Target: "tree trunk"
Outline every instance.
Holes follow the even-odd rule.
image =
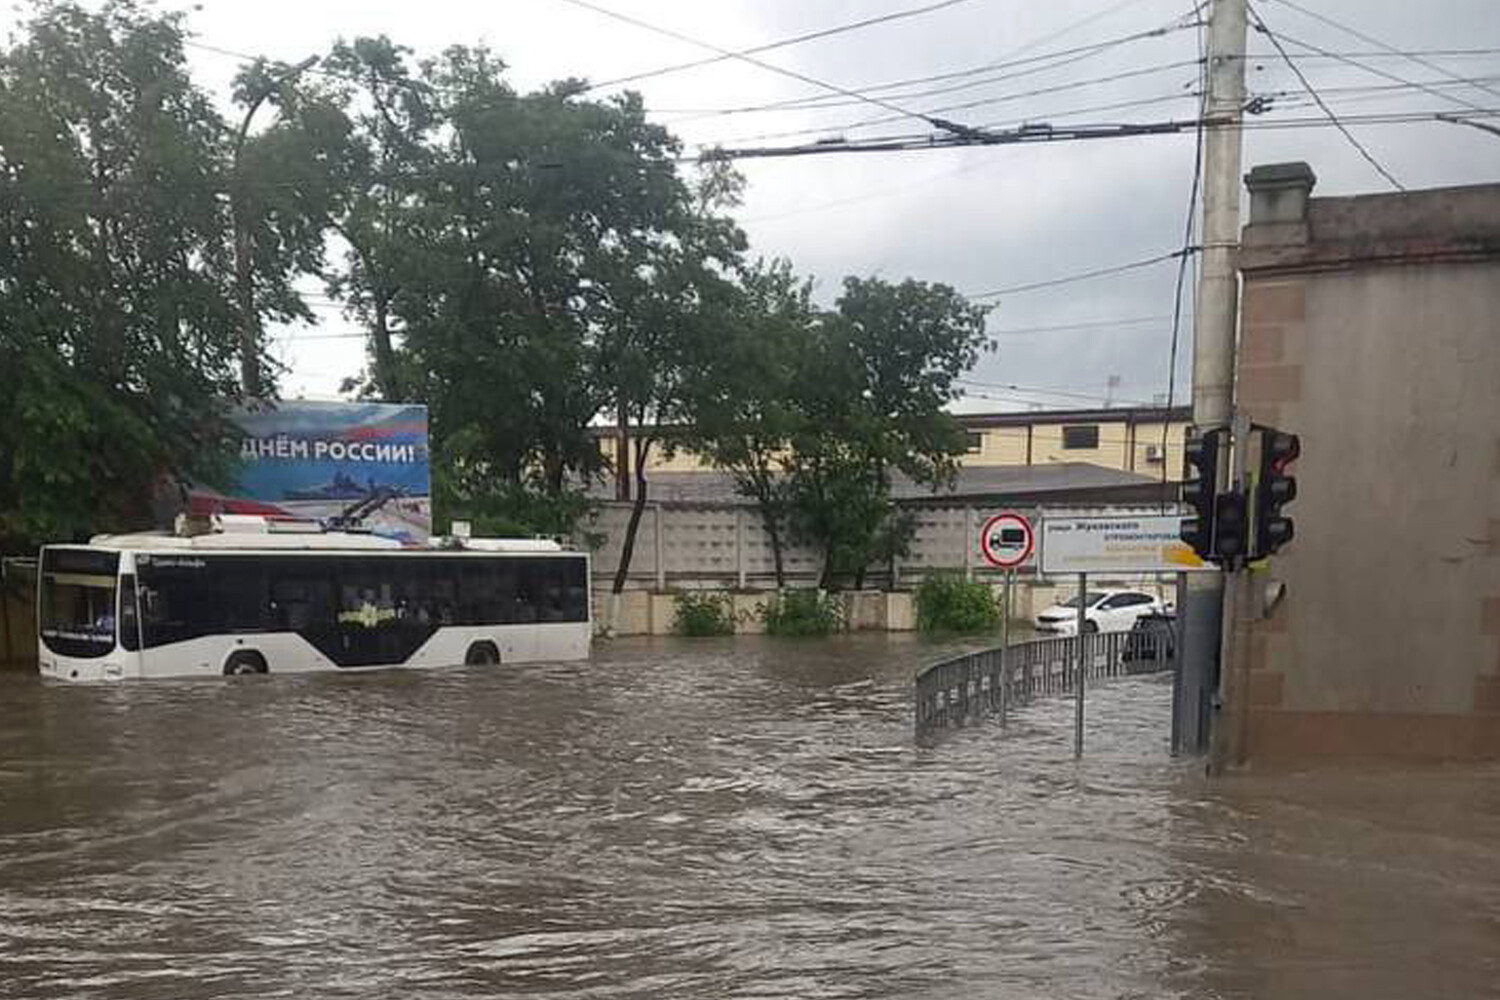
[[[631,500],[630,479],[630,457],[627,413],[623,403],[617,411],[617,429],[615,471],[617,501],[627,501]]]
[[[260,342],[257,316],[254,303],[253,270],[253,241],[247,225],[236,212],[235,235],[235,287],[237,310],[239,314],[242,380],[242,390],[245,396],[251,399],[261,397]]]
[[[648,487],[645,473],[646,461],[652,441],[649,437],[637,440],[634,474],[636,487],[634,500],[611,592],[618,594],[623,592],[633,555],[639,527],[647,500]]]
[[[566,472],[566,463],[562,456],[555,450],[543,459],[545,483],[552,496],[560,496],[564,488]]]
[[[386,401],[398,401],[401,397],[396,370],[396,363],[388,325],[389,313],[389,297],[383,294],[376,297],[374,305],[374,322],[372,332],[378,388]]]
[[[772,551],[776,586],[778,590],[784,589],[786,585],[781,535],[777,518],[773,515],[763,505],[762,510],[763,523],[768,535]]]
[[[834,576],[833,546],[831,542],[824,545],[823,562],[819,583],[819,589],[830,592],[833,588]]]

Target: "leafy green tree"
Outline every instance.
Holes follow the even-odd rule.
[[[934,488],[952,479],[963,447],[962,429],[944,407],[961,394],[955,380],[972,367],[987,344],[983,308],[971,304],[949,286],[908,280],[899,284],[848,277],[834,313],[818,326],[814,349],[805,357],[797,395],[804,418],[785,463],[791,498],[791,523],[797,538],[819,547],[824,554],[823,586],[831,586],[840,575],[851,575],[856,588],[862,585],[868,565],[904,553],[913,525],[890,500],[892,471]]]
[[[228,188],[235,231],[235,294],[241,327],[242,387],[247,397],[260,398],[273,387],[262,371],[263,321],[275,321],[312,320],[312,314],[294,286],[298,277],[321,274],[327,228],[351,186],[348,167],[353,161],[350,124],[337,91],[309,84],[307,74],[317,60],[312,57],[294,66],[258,59],[242,68],[234,79],[233,96],[242,113],[231,140]],[[261,131],[251,131],[261,111],[267,107],[275,116]]]
[[[727,319],[715,340],[713,350],[702,352],[700,369],[693,374],[684,425],[691,429],[687,446],[732,477],[739,493],[755,502],[772,551],[777,588],[785,587],[784,557],[791,497],[783,466],[792,439],[806,420],[796,397],[799,374],[820,314],[811,300],[811,282],[796,277],[788,261],[759,261],[744,270]]]
[[[236,395],[237,325],[232,299],[231,218],[224,195],[227,128],[208,97],[188,79],[180,16],[150,14],[125,1],[90,10],[72,3],[42,7],[0,57],[0,446],[0,542],[9,547],[149,523],[153,489],[164,474],[212,481],[227,468],[225,404]]]
[[[435,464],[452,469],[445,504],[464,514],[477,504],[493,511],[493,498],[507,498],[509,517],[526,520],[538,509],[526,499],[534,493],[558,500],[576,493],[574,478],[592,474],[602,461],[587,429],[599,406],[586,364],[587,329],[582,306],[584,223],[597,192],[581,191],[577,171],[556,169],[588,138],[556,91],[519,97],[503,80],[503,64],[482,48],[455,47],[423,67],[421,95],[432,102],[398,131],[407,135],[419,125],[430,137],[424,152],[392,153],[385,159],[390,172],[414,169],[411,190],[394,197],[392,215],[371,204],[349,286],[372,303],[383,294],[404,335],[398,358],[402,395],[426,401],[431,409]],[[382,365],[376,344],[377,378],[389,384],[390,365]],[[532,530],[552,530],[552,525],[532,524]],[[396,146],[396,133],[380,141]]]
[[[694,379],[706,370],[701,359],[719,350],[719,337],[733,313],[737,293],[732,278],[744,246],[744,233],[714,210],[731,196],[724,173],[712,173],[695,193],[678,176],[668,156],[676,151],[675,140],[642,120],[641,135],[656,143],[647,161],[658,181],[647,215],[635,229],[623,232],[597,259],[593,317],[597,334],[595,357],[606,410],[617,415],[619,431],[633,447],[628,450],[634,483],[633,504],[613,585],[614,593],[623,591],[649,489],[646,472],[653,447],[669,452],[687,442],[694,400],[699,394]],[[644,115],[637,96],[631,94],[621,104],[633,116]]]
[[[438,96],[409,63],[410,51],[382,36],[337,43],[319,67],[346,82],[338,91],[351,126],[346,164],[347,184],[330,224],[342,242],[344,266],[329,275],[328,288],[370,330],[371,388],[378,397],[393,401],[407,399],[408,385],[393,341],[398,320],[395,298],[414,285],[413,275],[424,266],[422,246],[437,161],[434,135],[442,120]]]

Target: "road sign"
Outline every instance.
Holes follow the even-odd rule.
[[[1017,513],[1007,512],[988,518],[984,524],[980,536],[981,553],[989,564],[997,568],[1009,570],[1018,568],[1030,560],[1035,550],[1035,533],[1028,519]]]
[[[1175,515],[1047,517],[1042,520],[1041,567],[1045,574],[1108,573],[1164,573],[1216,571],[1217,567],[1205,562],[1180,536],[1182,517]]]

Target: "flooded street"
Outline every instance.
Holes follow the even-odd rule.
[[[1091,690],[1087,759],[1071,760],[1071,702],[1050,699],[922,750],[911,743],[910,675],[936,648],[878,635],[809,643],[764,640],[618,641],[578,664],[70,688],[45,687],[30,677],[0,676],[0,997],[308,997],[1467,997],[1500,995],[1500,769],[1357,772],[1205,782],[1196,763],[1168,757],[1168,678],[1124,678]]]

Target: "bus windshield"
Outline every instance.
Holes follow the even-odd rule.
[[[116,599],[118,554],[75,550],[47,550],[43,556],[40,585],[40,636],[52,652],[67,656],[102,656],[114,649],[116,638]]]

